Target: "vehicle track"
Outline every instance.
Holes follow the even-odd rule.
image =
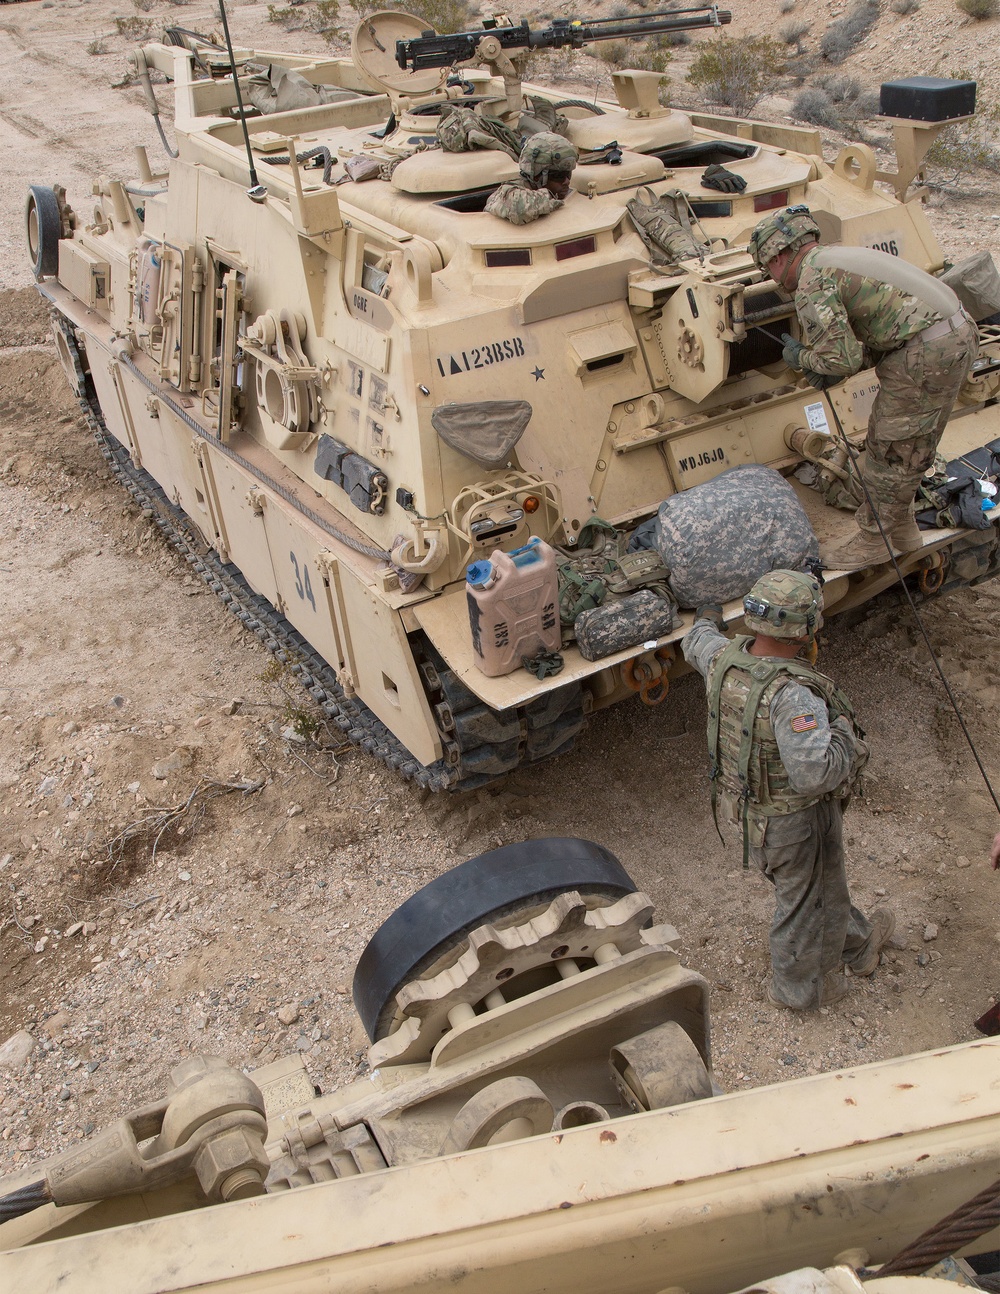
[[[581,687],[574,682],[524,706],[500,713],[489,709],[448,669],[425,640],[415,642],[421,674],[442,735],[446,756],[430,765],[422,765],[361,699],[347,696],[331,667],[267,599],[253,591],[234,564],[224,563],[203,540],[188,517],[173,504],[151,475],[133,464],[130,455],[105,425],[94,386],[82,364],[73,327],[56,311],[52,313],[53,327],[60,330],[76,368],[78,402],[105,461],[140,509],[220,600],[291,672],[348,740],[405,778],[430,791],[475,789],[521,765],[569,751],[585,722]]]

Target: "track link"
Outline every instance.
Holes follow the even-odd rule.
[[[432,792],[475,790],[519,766],[569,750],[584,724],[581,687],[575,683],[550,692],[525,706],[507,712],[492,711],[470,693],[444,666],[425,639],[418,645],[425,659],[420,672],[444,740],[446,757],[430,765],[422,765],[361,699],[346,695],[333,670],[300,633],[261,595],[254,592],[235,565],[222,562],[183,511],[176,507],[151,475],[133,463],[128,451],[106,427],[92,381],[83,369],[73,326],[53,310],[53,327],[59,330],[76,371],[73,386],[86,421],[109,468],[145,516],[153,521],[165,538],[230,611],[288,669],[348,740],[404,778]],[[442,674],[449,692],[441,691]],[[454,720],[465,711],[472,716]]]

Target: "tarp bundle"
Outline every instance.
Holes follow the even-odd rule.
[[[630,547],[655,547],[669,571],[669,588],[679,605],[690,609],[709,602],[723,603],[744,596],[760,576],[774,569],[802,570],[819,558],[819,545],[807,515],[794,490],[776,470],[759,464],[731,468],[708,482],[671,496],[661,504],[656,518],[637,528]]]

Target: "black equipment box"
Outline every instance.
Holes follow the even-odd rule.
[[[936,122],[970,116],[975,112],[977,82],[973,81],[920,76],[883,83],[880,89],[880,115],[926,122]]]

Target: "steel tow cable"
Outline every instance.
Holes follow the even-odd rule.
[[[928,1229],[886,1263],[871,1272],[869,1279],[879,1279],[890,1275],[907,1276],[922,1274],[941,1260],[986,1234],[1000,1223],[1000,1181],[999,1179]]]

